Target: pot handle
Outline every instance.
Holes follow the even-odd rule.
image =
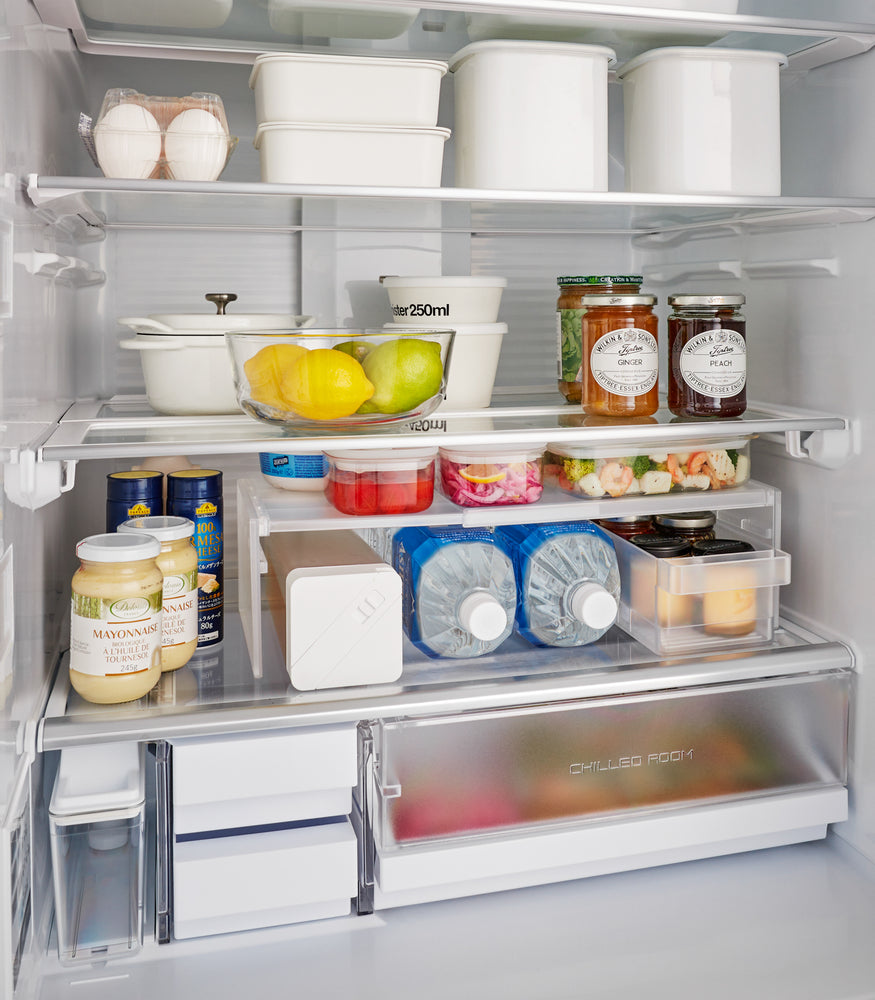
[[[171,351],[183,349],[188,345],[171,341],[151,342],[144,338],[131,338],[131,339],[120,341],[118,345],[121,349],[146,351],[151,350]]]
[[[117,322],[122,325],[127,326],[139,332],[154,333],[179,333],[174,328],[147,317],[124,317],[118,319]]]

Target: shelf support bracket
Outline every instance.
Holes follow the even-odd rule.
[[[843,467],[857,451],[857,426],[851,422],[844,428],[816,430],[803,435],[801,431],[785,431],[785,445],[787,453],[791,458],[808,462],[827,469],[837,469]]]
[[[30,510],[36,510],[52,502],[74,487],[76,460],[61,460],[39,461],[35,450],[23,449],[5,466],[3,481],[5,494],[10,501],[20,507]]]

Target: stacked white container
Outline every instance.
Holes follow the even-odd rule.
[[[440,61],[297,52],[260,55],[256,60],[248,83],[255,94],[257,129],[254,143],[260,154],[262,181],[295,184],[407,186],[440,187],[444,145],[451,130],[436,127],[440,84],[448,65]]]

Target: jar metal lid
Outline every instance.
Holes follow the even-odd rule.
[[[740,306],[745,304],[746,300],[744,294],[710,295],[684,294],[669,295],[667,300],[669,305],[682,307],[687,306],[720,307]]]
[[[663,526],[675,528],[694,528],[713,527],[716,521],[716,513],[707,511],[697,511],[668,514],[658,514],[654,516],[655,522]]]
[[[692,543],[691,548],[692,554],[698,556],[706,556],[724,554],[736,554],[754,551],[754,546],[748,542],[732,539],[703,539]]]
[[[599,305],[606,306],[651,306],[657,304],[657,297],[650,295],[616,295],[604,293],[606,294],[599,294],[583,295],[582,300],[584,306],[588,305],[595,306]]]
[[[651,515],[628,515],[624,516],[598,519],[598,523],[606,522],[609,523],[623,523],[650,522],[652,519]]]
[[[675,536],[663,536],[647,533],[632,535],[628,541],[656,557],[686,556],[690,554],[691,547],[689,540]]]
[[[162,542],[185,539],[194,535],[195,524],[187,518],[175,516],[146,516],[131,519],[118,525],[117,531],[126,534],[141,534],[150,535]]]
[[[594,275],[582,275],[577,276],[561,276],[556,279],[558,285],[623,285],[634,284],[640,286],[644,280],[642,275],[608,275],[604,276]]]
[[[106,563],[122,563],[152,559],[160,554],[161,547],[158,539],[151,535],[143,534],[128,534],[106,533],[89,536],[79,542],[76,548],[77,556],[82,560]]]

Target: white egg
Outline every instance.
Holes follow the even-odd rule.
[[[143,179],[148,178],[154,170],[161,155],[161,130],[155,118],[146,108],[134,103],[123,103],[110,108],[94,127],[94,138],[97,158],[106,177]]]
[[[213,114],[205,110],[193,108],[184,111],[173,119],[167,129],[165,137],[165,156],[170,177],[177,180],[204,181],[216,180],[224,167],[228,155],[229,137],[223,126]]]

